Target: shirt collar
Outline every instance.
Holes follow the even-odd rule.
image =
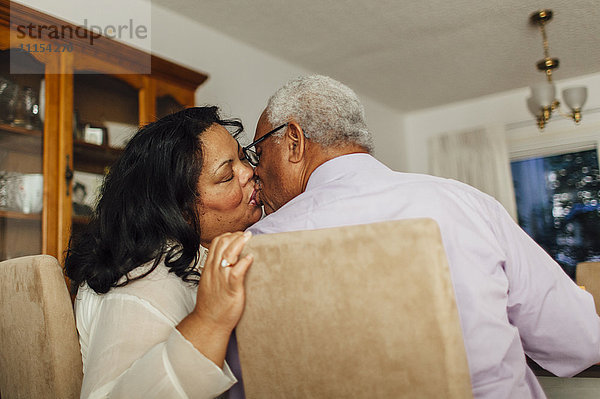
[[[357,170],[384,169],[390,169],[371,155],[366,153],[354,153],[350,154],[344,155],[329,160],[319,166],[314,170],[309,178],[305,191],[309,191],[337,179],[349,173],[356,173]]]

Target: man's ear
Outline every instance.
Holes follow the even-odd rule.
[[[289,124],[284,137],[288,148],[288,160],[293,163],[297,163],[301,161],[304,157],[305,153],[305,147],[306,141],[302,129],[296,122],[292,121]]]

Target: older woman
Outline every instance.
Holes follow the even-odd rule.
[[[141,128],[131,140],[105,180],[97,207],[85,232],[72,237],[66,259],[66,272],[77,292],[75,307],[84,367],[82,398],[113,397],[131,398],[214,397],[229,389],[237,381],[224,359],[232,331],[239,320],[244,306],[244,277],[252,261],[251,257],[238,258],[249,235],[239,232],[260,219],[262,212],[255,199],[256,191],[252,168],[228,128],[236,135],[243,129],[239,121],[221,119],[216,107],[199,107],[183,110]]]

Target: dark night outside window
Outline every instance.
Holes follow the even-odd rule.
[[[586,261],[600,261],[600,176],[597,149],[510,162],[515,190],[519,223],[522,228],[557,261],[569,276],[574,279],[577,264]]]

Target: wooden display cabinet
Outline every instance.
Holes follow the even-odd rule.
[[[31,56],[23,53],[13,59],[15,65],[22,74],[9,74],[9,52],[0,52],[0,259],[4,259],[39,253],[42,251],[42,190],[40,177],[43,172],[43,125],[39,107],[33,108],[37,103],[38,92],[44,77],[44,65]]]
[[[0,0],[0,77],[7,77],[22,86],[32,87],[39,93],[44,88],[45,94],[39,103],[45,106],[36,125],[24,125],[4,116],[0,107],[0,174],[4,171],[43,175],[43,204],[41,212],[25,212],[20,208],[2,207],[2,188],[0,188],[0,260],[19,256],[42,253],[52,255],[62,262],[71,231],[87,222],[88,217],[73,211],[73,176],[84,174],[103,175],[120,155],[124,142],[123,127],[133,133],[138,127],[170,112],[194,105],[194,94],[198,86],[206,80],[206,75],[189,69],[107,38],[96,39],[92,45],[83,37],[62,38],[48,37],[48,31],[35,38],[18,34],[18,26],[55,26],[77,28],[68,23],[16,3]],[[70,51],[54,52],[31,52],[18,49],[15,43],[26,44],[30,50],[35,45],[69,46]],[[9,60],[17,54],[30,69],[23,74],[9,73]],[[84,134],[86,125],[103,129],[105,133],[101,141],[93,143]],[[150,62],[151,74],[140,74],[142,62]],[[114,135],[115,129],[121,129],[121,135],[117,140]],[[19,72],[26,67],[19,65]]]

